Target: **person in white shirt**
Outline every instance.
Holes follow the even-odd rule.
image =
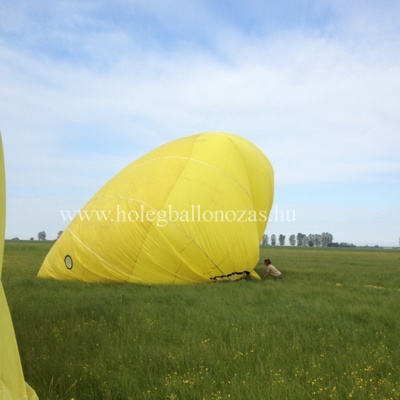
[[[263,275],[263,279],[266,279],[269,275],[273,276],[276,280],[282,279],[283,278],[283,274],[276,268],[273,266],[270,259],[265,259],[264,261],[264,265],[267,267],[266,272],[264,276]]]

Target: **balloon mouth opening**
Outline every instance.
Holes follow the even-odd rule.
[[[217,276],[213,277],[208,278],[213,281],[234,281],[238,280],[245,279],[252,277],[253,275],[251,272],[246,270],[247,271],[229,273],[229,274]]]

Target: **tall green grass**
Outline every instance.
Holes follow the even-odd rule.
[[[283,281],[246,281],[179,286],[148,287],[125,284],[87,284],[36,279],[36,274],[51,244],[34,242],[6,242],[3,275],[3,282],[12,314],[26,379],[35,389],[41,399],[85,400],[210,399],[300,399],[400,399],[399,303],[400,299],[400,252],[395,250],[325,249],[274,247],[261,248],[260,260],[268,256],[285,275]],[[261,260],[256,269],[261,275],[264,271]]]

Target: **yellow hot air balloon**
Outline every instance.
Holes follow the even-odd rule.
[[[0,282],[0,399],[3,400],[33,400],[38,398],[32,388],[25,383],[19,355],[15,334],[5,295],[1,281]],[[4,161],[2,141],[0,136],[0,279],[2,269],[4,246],[5,222],[5,184]]]
[[[254,144],[239,136],[227,133],[209,132],[186,137],[169,143],[154,150],[130,164],[102,187],[75,217],[47,255],[37,276],[65,280],[130,282],[145,284],[178,284],[224,280],[236,280],[249,275],[260,278],[254,270],[259,258],[259,245],[266,226],[273,199],[273,169],[268,159]]]

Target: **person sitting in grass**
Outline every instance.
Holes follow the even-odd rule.
[[[264,261],[264,265],[267,267],[266,272],[262,279],[266,279],[269,275],[273,276],[276,280],[279,280],[283,278],[283,274],[276,268],[273,266],[270,259],[265,259]]]

